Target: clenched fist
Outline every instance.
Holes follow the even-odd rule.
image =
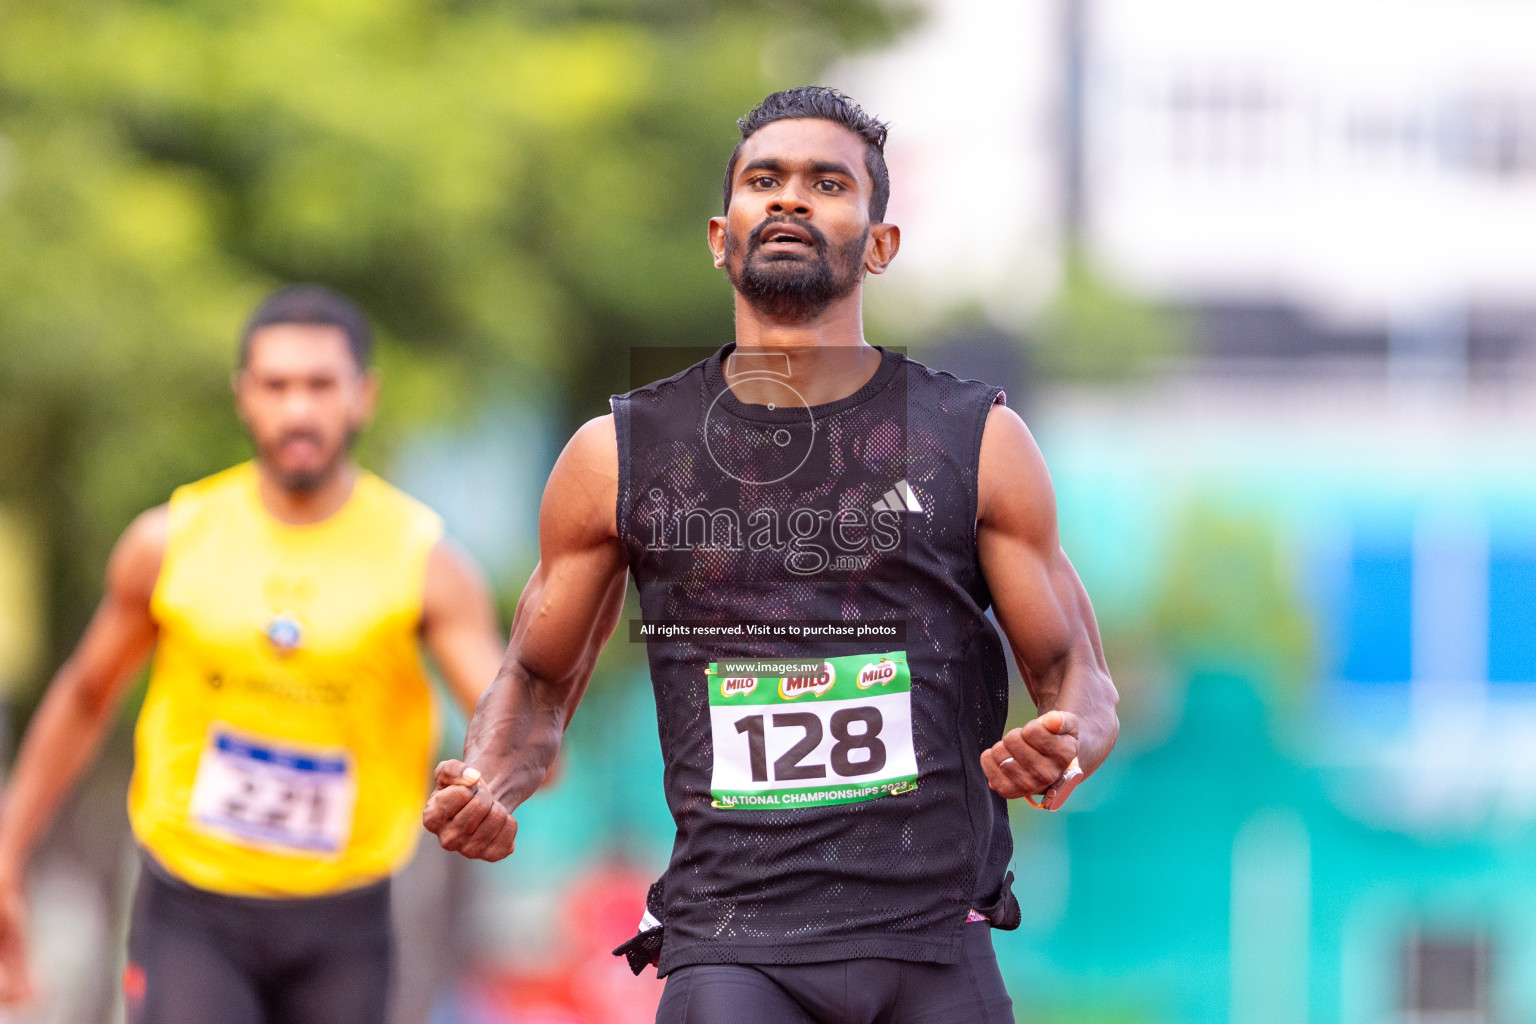
[[[438,764],[435,775],[435,789],[428,800],[423,816],[424,827],[437,836],[442,848],[473,859],[497,862],[513,852],[518,823],[492,794],[478,770],[451,758]]]
[[[982,753],[980,760],[990,787],[1007,799],[1029,798],[1036,794],[1046,794],[1041,806],[1054,811],[1063,803],[1082,776],[1076,764],[1078,749],[1078,717],[1070,712],[1050,711],[1023,726],[1006,733],[998,743]]]

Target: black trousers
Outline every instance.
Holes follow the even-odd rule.
[[[132,911],[124,985],[129,1024],[385,1024],[392,973],[393,949],[388,881],[334,895],[296,900],[233,897],[197,889],[166,874],[164,868],[145,859]]]
[[[657,1024],[1014,1024],[1013,1006],[1003,984],[992,945],[990,925],[972,922],[963,926],[962,962],[951,965],[873,958],[795,965],[695,965],[678,968],[669,974],[657,1015]]]

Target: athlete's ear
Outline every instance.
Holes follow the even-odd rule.
[[[381,381],[380,372],[375,368],[369,368],[361,376],[358,412],[361,422],[366,423],[373,419],[377,404]]]
[[[894,224],[884,222],[871,225],[869,242],[864,266],[869,274],[882,274],[895,257],[900,245],[900,228]]]
[[[714,267],[721,268],[725,267],[726,233],[726,218],[722,216],[710,218],[707,231],[708,243],[713,257]]]
[[[249,427],[243,401],[244,386],[246,378],[246,371],[244,367],[239,367],[231,373],[230,383],[237,417],[241,423]]]

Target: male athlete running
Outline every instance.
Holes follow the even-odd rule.
[[[128,810],[144,860],[130,926],[124,986],[130,1021],[151,1024],[378,1024],[384,1020],[391,973],[388,879],[413,851],[432,743],[430,694],[418,651],[424,640],[459,703],[470,710],[502,658],[493,605],[478,570],[444,538],[437,515],[350,461],[351,441],[372,414],[377,390],[366,318],[351,301],[321,287],[300,285],[277,291],[256,310],[244,334],[234,386],[237,409],[255,444],[256,459],[175,491],[168,504],[144,512],[124,533],[110,559],[104,598],[73,655],[58,672],[30,726],[0,813],[0,998],[9,1003],[31,997],[24,945],[24,868],[51,816],[98,749],[125,689],[152,648],[155,658],[139,721]]]
[[[663,1024],[863,1024],[1012,1022],[989,928],[1017,926],[1006,799],[1041,794],[1053,809],[1108,756],[1117,736],[1116,699],[1085,590],[1059,545],[1052,487],[1039,450],[999,389],[930,369],[862,338],[863,275],[883,272],[898,251],[899,229],[886,222],[885,127],[836,91],[806,87],[772,95],[740,122],[742,138],[727,167],[724,215],[709,222],[709,247],[735,287],[736,341],[675,376],[613,398],[612,413],[583,425],[560,456],[546,488],[540,520],[541,561],[519,603],[507,659],[471,724],[463,760],[442,763],[424,820],[446,849],[493,861],[513,851],[516,809],[538,785],[620,613],[627,569],[636,578],[645,627],[673,634],[647,638],[676,843],[669,868],[653,889],[640,935],[621,948],[636,967],[656,955],[667,982],[657,1018]],[[990,607],[1011,644],[1040,716],[1004,734],[1008,671]]]

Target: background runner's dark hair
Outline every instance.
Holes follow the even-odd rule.
[[[865,141],[865,167],[873,182],[869,206],[870,220],[875,223],[883,221],[890,193],[889,177],[883,151],[888,131],[887,124],[870,115],[851,99],[836,89],[819,86],[803,86],[772,93],[737,122],[743,138],[729,158],[723,187],[724,209],[728,212],[732,190],[732,181],[743,143],[759,130],[777,121],[793,119],[818,119],[832,122],[846,128]]]
[[[366,369],[370,364],[372,347],[371,330],[366,316],[358,305],[345,296],[323,285],[308,283],[286,285],[271,293],[253,312],[243,332],[239,349],[239,367],[244,368],[247,364],[252,336],[261,328],[276,324],[330,325],[340,328],[346,335],[349,349],[359,369]]]

